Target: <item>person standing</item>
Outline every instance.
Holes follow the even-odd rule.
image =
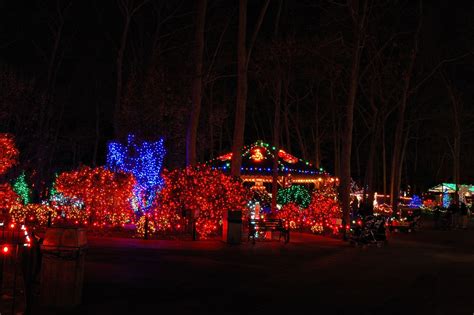
[[[463,201],[461,204],[460,211],[461,220],[462,228],[465,229],[467,228],[468,218],[468,210],[466,205]]]
[[[452,229],[455,229],[457,224],[457,214],[458,210],[456,204],[453,202],[452,201],[448,207],[447,212],[449,216],[450,220],[449,222]]]
[[[353,218],[356,218],[359,214],[359,208],[358,199],[356,197],[352,197],[352,200],[350,204],[352,215]]]
[[[439,229],[440,228],[440,224],[441,210],[439,206],[437,204],[434,208],[433,212],[434,224],[435,229]]]

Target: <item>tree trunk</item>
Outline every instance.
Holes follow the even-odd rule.
[[[321,150],[320,141],[320,132],[319,128],[320,124],[319,109],[319,101],[320,100],[316,99],[315,106],[315,127],[314,125],[315,131],[314,141],[315,143],[315,166],[318,170],[321,166],[321,155],[320,148]],[[317,95],[316,98],[318,97]]]
[[[135,3],[129,0],[119,0],[118,3],[123,16],[125,21],[120,43],[117,55],[116,64],[116,80],[115,103],[114,111],[113,116],[113,124],[115,136],[119,136],[120,123],[120,119],[122,108],[123,79],[123,66],[126,48],[127,44],[128,34],[132,18],[137,11],[145,4],[146,4],[148,0],[144,0],[139,3]]]
[[[197,161],[196,157],[197,135],[199,123],[199,118],[201,109],[202,95],[202,72],[203,64],[204,42],[204,34],[207,0],[198,0],[196,21],[195,38],[195,56],[194,54],[195,69],[192,92],[192,107],[190,119],[188,126],[186,140],[186,163],[188,166],[195,165]]]
[[[361,146],[363,141],[359,142],[361,143],[355,145],[355,160],[356,164],[355,168],[356,172],[355,171],[357,181],[360,181],[361,177],[360,157],[360,146]]]
[[[370,86],[370,95],[369,100],[372,113],[370,125],[371,129],[371,139],[369,153],[369,158],[368,156],[364,185],[364,202],[369,210],[373,210],[373,205],[375,189],[374,186],[375,178],[375,168],[376,148],[378,143],[379,137],[380,124],[379,119],[380,119],[379,110],[375,100],[374,85]],[[372,81],[373,84],[376,81]]]
[[[95,138],[93,155],[93,159],[92,163],[94,167],[97,165],[97,157],[99,144],[100,138],[100,124],[99,126],[100,120],[100,114],[99,105],[97,101],[96,103],[96,113],[95,132]]]
[[[215,137],[214,124],[214,120],[211,120],[209,124],[210,145],[210,158],[213,159],[215,154],[214,149]],[[213,90],[214,84],[211,84],[210,88],[209,105],[209,113],[210,111],[209,117],[212,117],[212,115],[214,108]]]
[[[460,163],[461,141],[461,123],[460,119],[461,115],[460,98],[456,91],[451,84],[443,75],[443,78],[447,86],[447,87],[451,101],[451,106],[454,125],[453,128],[453,144],[451,147],[451,151],[453,159],[453,179],[455,186],[455,201],[456,206],[459,206],[459,196],[460,174]]]
[[[454,165],[455,183],[455,187],[456,191],[455,192],[455,201],[454,201],[457,207],[459,207],[459,201],[460,197],[459,195],[460,175],[460,150],[461,152],[460,146],[460,142],[461,138],[460,133],[456,132],[456,136],[454,146],[455,153],[454,160]]]
[[[384,199],[387,194],[387,172],[386,157],[386,153],[385,134],[385,125],[382,125],[382,150],[383,176],[383,189]]]
[[[455,180],[455,201],[454,199],[455,205],[459,207],[459,199],[460,172],[460,154],[461,148],[460,144],[461,140],[461,135],[459,123],[459,116],[456,120],[455,130],[454,151],[454,158],[453,160]]]
[[[374,129],[372,136],[370,148],[369,155],[367,163],[366,176],[366,181],[365,179],[367,190],[367,204],[372,210],[373,205],[375,189],[374,185],[375,179],[374,181],[375,169],[375,160],[377,143],[379,136],[379,125],[377,121],[378,115],[374,115],[375,119],[374,124],[375,124]]]
[[[340,138],[341,133],[339,125],[339,120],[336,112],[337,108],[335,100],[333,88],[333,84],[331,84],[330,92],[331,100],[331,105],[332,131],[333,135],[334,157],[334,173],[337,178],[340,178],[340,160],[341,156],[340,151]]]
[[[288,97],[285,97],[286,102],[285,100],[284,117],[284,125],[286,144],[286,150],[290,153],[292,153],[291,142],[290,131],[289,112],[289,108]],[[288,92],[286,89],[286,96]]]
[[[300,150],[303,160],[307,160],[307,154],[306,147],[304,143],[304,140],[299,127],[300,125],[301,124],[297,121],[295,121],[294,129],[297,137]]]
[[[398,183],[399,190],[400,190],[402,179],[402,175],[401,177],[402,172],[405,162],[405,158],[406,150],[409,138],[408,134],[410,133],[406,132],[403,141],[402,148],[400,156],[400,166],[397,173]]]
[[[54,94],[56,83],[57,74],[61,63],[62,57],[60,54],[60,44],[62,39],[65,20],[65,16],[72,4],[72,0],[63,8],[61,8],[61,1],[56,1],[56,8],[57,16],[53,17],[55,27],[52,30],[52,35],[54,38],[54,42],[49,60],[46,85],[46,100],[42,104],[40,114],[40,119],[39,134],[42,134],[43,131],[47,129],[47,116],[51,109],[51,99]]]
[[[255,30],[252,37],[249,49],[247,52],[246,43],[247,6],[247,0],[240,0],[239,5],[239,22],[237,48],[237,92],[233,139],[232,150],[231,171],[231,175],[235,177],[239,177],[241,172],[242,157],[241,154],[244,142],[245,116],[248,86],[247,77],[248,61],[249,61],[253,45],[256,41],[257,35],[262,23],[269,4],[270,0],[267,0],[264,4],[260,13]]]
[[[345,123],[342,140],[341,163],[341,182],[340,189],[343,214],[343,222],[344,226],[350,223],[350,203],[351,181],[351,157],[354,109],[358,86],[359,80],[359,73],[361,54],[361,47],[363,35],[362,32],[366,10],[366,6],[363,10],[363,17],[358,16],[360,13],[358,1],[353,1],[350,9],[355,13],[355,36],[349,85],[349,90],[345,112]]]
[[[65,16],[72,4],[72,1],[69,2],[64,9],[60,7],[61,2],[57,0],[57,13],[58,13],[56,22],[57,28],[53,30],[54,42],[49,62],[47,78],[47,89],[49,96],[54,93],[55,86],[58,69],[61,62],[61,60],[58,61],[59,48],[62,37],[62,33],[64,28],[65,20]]]
[[[281,80],[278,80],[275,89],[275,97],[274,101],[275,105],[273,136],[274,155],[272,173],[272,192],[271,209],[273,213],[276,213],[277,198],[278,188],[278,161],[279,143],[280,131],[281,109]]]
[[[394,215],[398,215],[398,208],[400,185],[400,170],[402,159],[403,136],[405,119],[405,112],[410,91],[410,85],[418,49],[418,40],[422,22],[421,17],[414,38],[414,45],[404,79],[404,86],[401,101],[399,107],[398,116],[393,147],[391,171],[390,201]]]
[[[453,93],[453,109],[454,123],[455,121],[454,128],[454,158],[453,156],[454,175],[456,188],[455,197],[455,203],[459,208],[459,196],[460,174],[460,163],[461,141],[461,134],[460,113],[459,106],[460,102],[459,98],[455,97]]]
[[[410,83],[416,56],[416,48],[412,52],[412,53],[405,77],[405,82],[401,102],[399,106],[398,116],[395,133],[393,151],[392,156],[391,175],[390,198],[390,202],[394,214],[398,215],[398,208],[400,185],[400,173],[403,144],[403,138],[405,118],[405,112],[408,98]]]
[[[247,0],[240,0],[239,5],[239,19],[238,38],[237,61],[237,93],[236,106],[232,152],[231,169],[231,175],[236,177],[240,176],[240,171],[242,159],[241,155],[244,139],[245,117],[247,94],[247,70],[246,63],[247,65],[246,35],[247,13]]]
[[[312,136],[312,137],[315,149],[314,154],[314,164],[317,169],[319,169],[321,166],[320,144],[319,128],[318,127],[316,122],[315,124],[315,128],[312,127],[312,132],[311,130]]]
[[[123,78],[123,64],[124,56],[127,40],[128,33],[130,24],[130,16],[126,15],[124,28],[122,32],[121,42],[119,48],[116,61],[116,83],[114,115],[113,121],[114,123],[114,132],[116,137],[120,136],[119,135],[119,131],[120,125],[119,121],[122,108],[122,100]]]

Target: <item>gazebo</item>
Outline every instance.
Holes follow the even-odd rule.
[[[429,192],[440,193],[455,193],[456,191],[456,185],[453,183],[442,183],[433,187],[428,190]],[[458,192],[466,194],[467,193],[474,193],[474,185],[469,185],[462,184],[458,185]]]
[[[318,188],[322,185],[332,184],[337,185],[339,180],[328,173],[322,168],[316,168],[310,163],[294,156],[281,149],[278,152],[278,184],[283,187],[290,183],[297,184],[301,184],[314,185],[314,188]],[[257,186],[263,186],[264,183],[272,183],[272,172],[275,148],[267,143],[260,140],[243,148],[242,152],[241,178],[244,182],[253,183]],[[205,163],[215,169],[221,170],[225,172],[230,172],[230,164],[233,153],[229,152]]]
[[[435,196],[437,201],[444,204],[444,194],[450,195],[454,195],[456,192],[456,184],[452,183],[442,183],[433,187],[428,190],[429,193],[433,193]],[[474,185],[460,184],[458,187],[458,193],[459,197],[462,201],[466,201],[471,204],[472,200],[472,196],[474,195]]]

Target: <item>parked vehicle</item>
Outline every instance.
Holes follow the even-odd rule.
[[[421,211],[410,210],[408,211],[401,211],[400,217],[391,217],[388,221],[389,230],[397,232],[411,232],[419,230],[421,225]]]
[[[361,217],[353,221],[351,228],[350,242],[354,245],[375,245],[381,247],[386,244],[387,240],[385,224],[385,218],[382,216],[378,216],[370,215],[363,218]]]

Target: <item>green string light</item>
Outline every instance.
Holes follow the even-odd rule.
[[[55,177],[50,189],[49,195],[50,199],[51,197],[56,195],[57,194],[58,194],[56,187],[56,181],[58,177],[58,173],[55,173]]]
[[[13,185],[13,189],[20,197],[22,201],[25,205],[30,203],[31,190],[30,189],[26,181],[26,177],[24,173],[23,173],[14,181]]]
[[[307,208],[311,201],[311,194],[307,189],[302,186],[294,185],[287,188],[279,189],[277,197],[277,203],[283,205],[287,204],[292,202],[297,204],[303,208]]]

